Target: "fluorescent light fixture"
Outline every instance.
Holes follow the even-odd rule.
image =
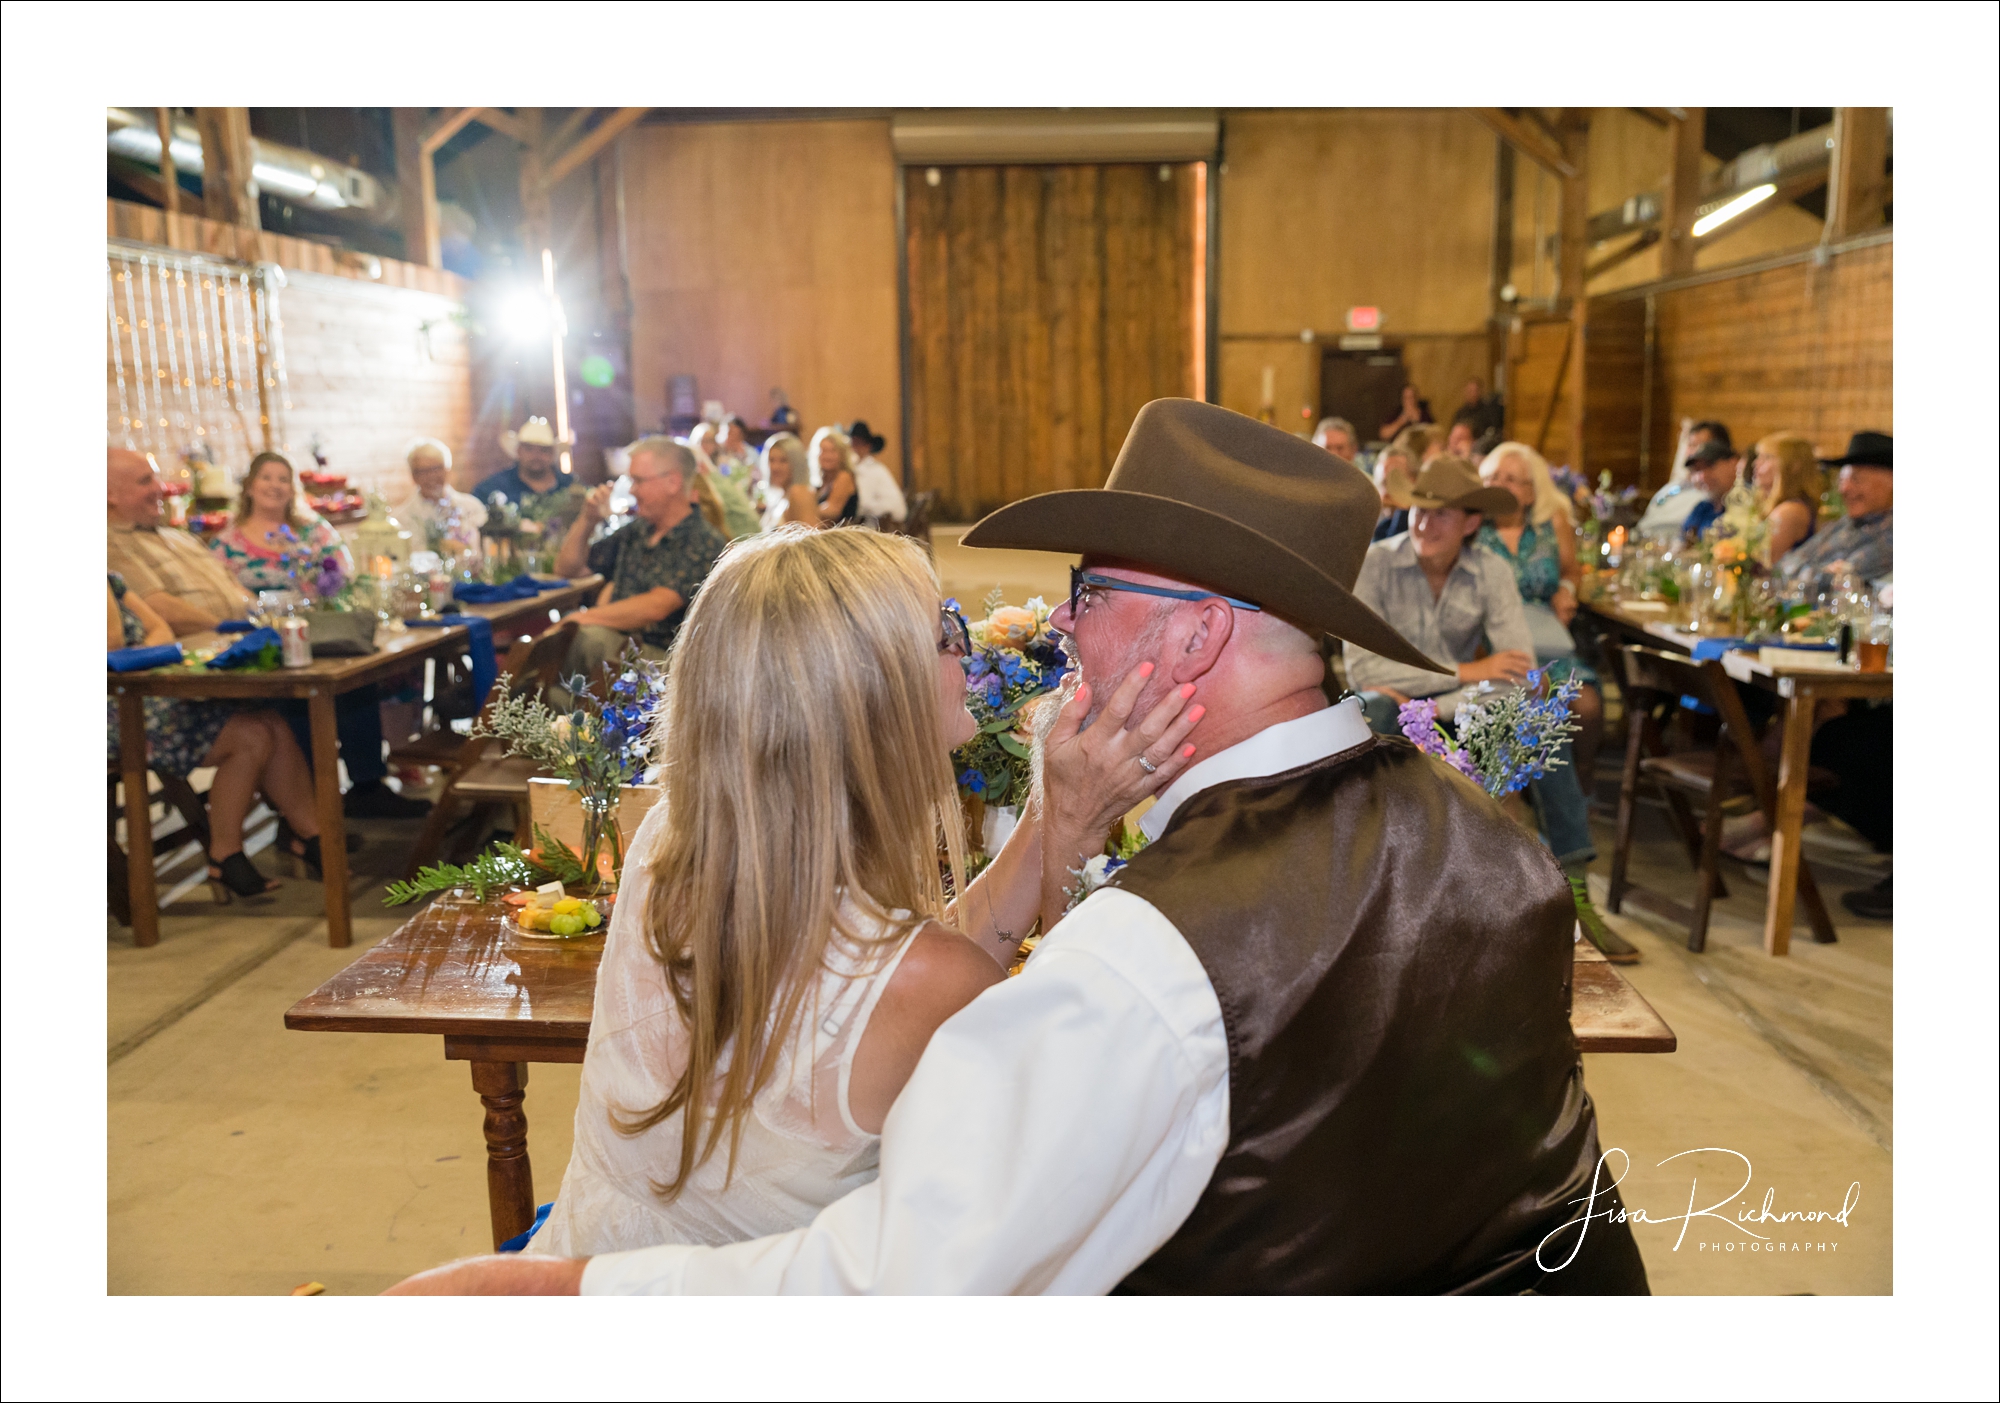
[[[1753,188],[1718,209],[1696,221],[1692,229],[1692,236],[1698,239],[1766,200],[1776,193],[1776,184],[1766,183]]]

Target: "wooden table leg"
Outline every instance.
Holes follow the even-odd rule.
[[[128,882],[131,922],[135,943],[142,948],[158,944],[159,925],[147,771],[147,743],[142,695],[132,688],[120,687],[118,692],[120,731],[120,758],[126,810]]]
[[[488,1151],[487,1171],[490,1215],[494,1248],[531,1227],[535,1211],[531,1167],[527,1146],[527,1119],[522,1109],[529,1068],[525,1062],[475,1062],[470,1063],[473,1084],[485,1108],[483,1129]]]
[[[343,949],[351,944],[351,910],[343,806],[339,777],[339,753],[334,696],[330,691],[316,688],[308,698],[313,767],[320,833],[324,903],[328,924],[329,946]]]
[[[1801,856],[1800,843],[1807,788],[1810,748],[1815,707],[1811,687],[1795,683],[1793,693],[1787,700],[1776,799],[1776,821],[1773,827],[1764,946],[1771,957],[1788,955]]]

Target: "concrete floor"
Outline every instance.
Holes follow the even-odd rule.
[[[282,1294],[313,1280],[337,1295],[375,1291],[415,1270],[489,1246],[480,1108],[464,1065],[444,1062],[438,1038],[286,1032],[285,1009],[394,929],[400,916],[380,906],[381,882],[398,874],[416,823],[356,823],[368,843],[355,859],[355,946],[329,950],[316,885],[291,880],[268,902],[215,907],[201,887],[163,913],[161,944],[139,951],[126,931],[108,922],[109,1289],[116,1294]],[[1727,1222],[1698,1218],[1676,1248],[1677,1223],[1634,1227],[1656,1293],[1887,1293],[1891,1287],[1891,927],[1850,919],[1836,894],[1872,882],[1878,862],[1825,832],[1807,846],[1839,925],[1839,944],[1815,946],[1801,922],[1788,959],[1768,960],[1760,946],[1763,890],[1728,865],[1731,897],[1719,903],[1705,955],[1689,955],[1679,934],[1649,917],[1610,918],[1645,954],[1626,974],[1680,1035],[1676,1054],[1585,1058],[1605,1144],[1630,1154],[1625,1203],[1659,1220],[1725,1201],[1728,1218],[1772,1196],[1771,1211],[1837,1209],[1851,1182],[1861,1187],[1847,1226],[1756,1228],[1778,1244],[1827,1244],[1824,1250],[1745,1252],[1749,1238]],[[970,609],[998,582],[1016,604],[1035,591],[1054,601],[1065,588],[1064,560],[1024,553],[962,551],[948,528],[938,534],[940,577]],[[526,1101],[538,1197],[552,1197],[568,1157],[579,1067],[535,1065]],[[1685,858],[1657,813],[1645,811],[1634,875],[1671,890],[1692,886]],[[1599,823],[1600,873],[1608,870],[1611,832]]]

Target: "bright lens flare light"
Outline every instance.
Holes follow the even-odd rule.
[[[508,335],[516,341],[525,343],[547,339],[551,333],[551,310],[547,296],[539,290],[524,290],[511,296],[500,308],[500,320]]]
[[[1692,236],[1698,239],[1766,200],[1776,193],[1776,185],[1768,183],[1753,188],[1706,216],[1696,221],[1692,229]]]

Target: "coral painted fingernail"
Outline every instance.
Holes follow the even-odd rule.
[[[1195,746],[1191,745],[1184,746],[1181,753],[1183,758],[1191,758],[1195,752]]]
[[[1148,662],[1143,662],[1139,668],[1139,673],[1142,679],[1150,677],[1155,669],[1154,663]]]
[[[1205,707],[1199,705],[1190,709],[1188,713],[1188,719],[1190,723],[1198,722],[1205,713]]]
[[[1180,690],[1180,694],[1184,699],[1192,697],[1197,689],[1193,683],[1185,684]]]

